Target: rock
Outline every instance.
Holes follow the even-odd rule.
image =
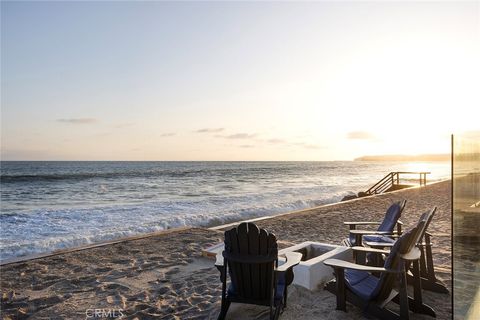
[[[358,198],[357,197],[357,195],[353,194],[349,194],[351,195],[347,195],[343,197],[341,201],[346,201],[354,199]]]

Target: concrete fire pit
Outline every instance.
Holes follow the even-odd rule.
[[[352,250],[348,247],[308,241],[297,245],[280,250],[279,253],[279,265],[285,262],[285,258],[280,257],[283,254],[287,252],[297,252],[302,253],[303,256],[300,264],[294,267],[294,279],[293,283],[304,287],[312,291],[321,288],[328,281],[334,278],[333,272],[332,268],[323,264],[324,260],[332,258],[349,261],[352,261]]]

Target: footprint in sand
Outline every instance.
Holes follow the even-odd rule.
[[[137,294],[131,295],[126,297],[127,299],[127,301],[136,301],[149,302],[150,300],[149,292],[145,291],[143,291]]]
[[[155,269],[157,268],[157,264],[155,263],[149,262],[145,262],[141,267],[145,270],[150,270]]]
[[[153,312],[156,311],[155,308],[147,304],[141,303],[134,305],[134,310],[138,312],[139,311],[149,312]]]
[[[162,256],[149,256],[148,260],[151,261],[158,262],[158,261],[162,262],[166,259]]]
[[[105,291],[109,290],[122,291],[129,291],[130,289],[129,287],[116,283],[106,283],[101,286],[101,288],[105,290]]]
[[[109,281],[121,278],[128,276],[129,272],[130,271],[122,270],[113,270],[108,273],[102,276],[99,280],[104,281]]]
[[[201,284],[203,285],[198,285],[194,286],[194,292],[197,294],[203,294],[208,291],[208,286],[205,284]]]
[[[171,287],[172,287],[173,291],[176,292],[181,291],[179,290],[183,287],[183,283],[180,283],[176,282],[178,283],[173,283]]]
[[[178,274],[180,271],[181,270],[177,267],[173,268],[170,270],[166,272],[164,273],[169,276],[172,275]]]
[[[96,277],[94,276],[84,276],[86,277],[81,277],[74,279],[70,280],[71,283],[76,286],[81,287],[94,287],[98,285],[98,282]]]
[[[49,280],[40,279],[42,280],[37,280],[35,284],[32,283],[31,289],[35,291],[39,291],[47,288],[55,284],[59,279],[52,280],[48,281]]]
[[[193,296],[187,299],[187,301],[192,305],[197,305],[205,300],[204,299],[202,296]]]
[[[126,259],[113,259],[112,258],[111,263],[116,264],[120,264],[122,265],[127,264],[132,260]]]
[[[123,309],[126,309],[126,303],[127,299],[123,295],[117,294],[113,295],[107,296],[106,301],[107,299],[107,303],[119,306]]]
[[[95,268],[94,271],[95,274],[102,273],[110,272],[110,271],[114,269],[113,268],[106,266],[108,267],[103,267]]]
[[[53,284],[50,288],[53,292],[64,293],[66,293],[75,292],[78,288],[79,287],[73,284],[68,280],[62,280]]]
[[[167,286],[163,287],[161,287],[154,291],[156,293],[159,295],[164,295],[168,293],[172,290],[171,287]]]
[[[57,296],[52,296],[39,298],[31,300],[28,303],[28,313],[37,312],[40,310],[51,307],[51,306],[59,303],[65,300],[67,298],[65,297],[59,296],[55,295]]]

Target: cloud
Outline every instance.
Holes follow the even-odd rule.
[[[161,137],[169,137],[174,136],[177,134],[175,133],[164,133],[159,136]]]
[[[237,134],[226,135],[228,136],[223,136],[224,138],[231,139],[251,139],[256,137],[257,135],[257,134],[239,133],[235,133]]]
[[[224,128],[205,128],[197,130],[194,132],[199,133],[214,133],[221,132],[225,130]]]
[[[371,140],[375,139],[375,136],[371,133],[367,131],[352,131],[347,134],[347,138],[349,139],[364,140]]]
[[[98,120],[94,118],[62,118],[56,120],[57,122],[73,124],[89,124],[98,122]]]
[[[240,145],[241,148],[253,148],[256,146],[252,145]]]
[[[282,139],[272,138],[274,139],[269,139],[265,141],[272,144],[282,144],[286,143],[286,141]]]

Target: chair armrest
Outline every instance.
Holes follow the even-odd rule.
[[[285,256],[287,260],[283,265],[279,266],[274,270],[277,272],[284,272],[293,267],[299,264],[301,260],[302,256],[302,254],[297,252],[287,252],[285,255]]]
[[[349,230],[350,234],[357,235],[392,235],[396,232],[384,231],[366,230]]]
[[[223,267],[224,265],[224,258],[222,254],[222,252],[218,253],[217,253],[216,257],[215,266],[218,267]]]
[[[384,250],[372,248],[363,247],[359,246],[355,246],[350,248],[354,251],[360,252],[375,253],[388,254],[391,252],[388,250]]]
[[[365,244],[371,247],[385,247],[392,248],[395,243],[386,242],[382,242],[366,241]]]
[[[380,222],[364,221],[360,222],[356,222],[346,221],[347,222],[342,222],[346,225],[379,225],[382,223]]]
[[[398,270],[388,269],[381,267],[376,267],[368,266],[357,264],[342,260],[336,259],[326,259],[323,263],[328,266],[335,268],[345,269],[360,270],[358,271],[377,272],[396,273],[403,272]]]
[[[297,252],[287,252],[287,253],[283,255],[286,257],[287,261],[283,265],[279,266],[276,270],[280,272],[284,271],[300,263],[302,256],[302,254]],[[215,266],[218,267],[223,267],[224,265],[224,258],[221,252],[217,253],[216,257]]]
[[[413,249],[408,252],[404,254],[400,254],[400,257],[405,260],[411,261],[420,259],[421,255],[421,251],[416,247],[413,248]]]
[[[403,234],[402,233],[403,222],[401,220],[397,220],[396,227],[397,230],[396,231],[397,234],[399,235]]]
[[[420,242],[422,243],[418,243],[417,246],[420,247],[430,246],[434,246],[434,243],[428,242],[429,243],[425,242]]]

